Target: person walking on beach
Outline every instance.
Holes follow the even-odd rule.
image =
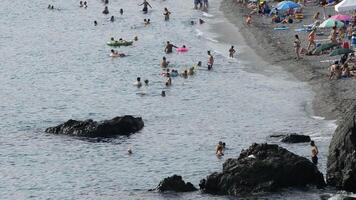
[[[143,5],[143,10],[142,10],[144,14],[147,14],[148,10],[148,5],[151,9],[153,7],[146,1],[148,0],[144,0],[142,4],[138,5],[141,6]]]
[[[164,13],[163,14],[165,17],[165,21],[168,21],[171,13],[167,8],[164,8]]]
[[[301,42],[298,35],[295,35],[294,46],[295,52],[297,57],[296,58],[298,61],[300,58],[300,54]]]
[[[314,141],[312,141],[310,142],[311,148],[311,152],[312,156],[311,158],[312,162],[316,165],[318,164],[318,158],[317,156],[319,152],[318,153],[318,149],[317,146],[316,146]]]
[[[172,44],[168,41],[167,42],[165,49],[165,53],[168,54],[173,52],[173,48],[178,48],[178,47]]]
[[[251,24],[252,20],[252,19],[251,15],[247,15],[246,20],[246,24],[249,25]]]
[[[313,46],[313,49],[312,50],[316,48],[315,38],[316,36],[315,37],[316,33],[315,35],[315,29],[314,29],[309,33],[308,38],[308,43],[309,41],[308,45],[307,50],[309,54],[311,46]]]
[[[213,56],[212,56],[210,51],[207,51],[208,56],[208,60],[207,64],[208,66],[208,70],[211,70],[213,66],[214,62],[214,60]]]
[[[229,49],[229,57],[232,58],[233,58],[235,52],[236,52],[234,48],[234,46],[230,46],[232,47]]]

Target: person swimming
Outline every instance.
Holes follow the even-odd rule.
[[[137,81],[133,84],[139,88],[142,86],[141,79],[140,77],[137,77]]]
[[[138,41],[138,37],[136,35],[134,38],[134,41]]]
[[[230,46],[232,47],[229,49],[229,57],[232,58],[234,57],[234,53],[236,52],[234,48],[234,46]]]
[[[87,8],[88,7],[87,2],[88,1],[84,1],[84,6],[82,7]]]
[[[80,1],[79,3],[80,5],[78,6],[83,7],[83,1]]]
[[[223,156],[224,154],[224,149],[223,144],[220,140],[218,144],[216,147],[216,155],[219,156]]]
[[[193,25],[196,23],[194,21],[190,21],[190,24]]]
[[[127,56],[123,53],[118,53],[120,52],[113,50],[115,49],[111,49],[111,53],[110,56],[113,57],[124,57]]]
[[[97,21],[94,21],[94,26],[97,26],[98,25]]]
[[[150,24],[150,19],[144,19],[144,24],[145,26]]]
[[[122,16],[124,12],[123,9],[120,9],[120,13]]]
[[[111,16],[110,21],[112,22],[116,21],[115,20],[114,16]]]
[[[147,85],[148,87],[149,81],[147,78],[144,82],[146,87]]]
[[[148,5],[151,9],[153,7],[146,1],[148,0],[144,0],[142,4],[138,5],[141,6],[143,5],[143,10],[142,10],[144,14],[147,14],[148,10]]]
[[[171,73],[167,73],[166,77],[167,75],[166,86],[171,86],[172,84],[172,80],[170,74]]]
[[[104,0],[104,4],[109,4],[109,0]]]
[[[178,47],[172,44],[171,44],[168,40],[165,48],[165,52],[168,54],[173,52],[173,48],[178,48]]]
[[[163,14],[165,17],[165,21],[168,21],[171,13],[167,8],[164,8],[164,13]]]
[[[166,60],[166,57],[163,57],[161,62],[160,65],[162,68],[167,68],[170,62]]]
[[[188,70],[184,70],[184,72],[180,75],[184,78],[188,78]]]
[[[318,164],[318,158],[317,156],[319,152],[317,146],[316,146],[314,141],[311,141],[310,144],[312,148],[311,149],[312,156],[311,158],[312,162],[316,165]]]
[[[104,11],[101,13],[105,14],[109,14],[109,11],[107,6],[105,6]]]
[[[201,19],[199,19],[199,23],[201,24],[205,23],[205,21]]]
[[[161,94],[162,97],[165,97],[166,96],[166,92],[164,91],[162,91]]]

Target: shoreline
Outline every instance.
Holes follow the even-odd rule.
[[[244,23],[244,16],[249,13],[249,9],[243,7],[234,0],[222,0],[219,10],[223,13],[224,17],[232,24],[237,27],[243,38],[245,43],[259,56],[265,61],[270,64],[281,66],[285,70],[299,80],[308,84],[311,88],[315,95],[312,101],[312,108],[314,115],[323,117],[327,120],[338,120],[343,117],[345,112],[355,107],[356,93],[351,91],[356,90],[356,85],[351,83],[356,80],[348,80],[346,81],[336,80],[328,81],[327,76],[328,71],[327,69],[328,65],[320,63],[318,58],[314,56],[306,57],[304,56],[302,60],[294,61],[294,50],[292,45],[293,39],[293,34],[300,34],[292,31],[284,32],[277,32],[272,29],[274,25],[266,21],[265,17],[253,15],[253,23],[249,26]],[[306,16],[310,17],[312,10],[306,8]],[[345,86],[342,82],[348,82]]]

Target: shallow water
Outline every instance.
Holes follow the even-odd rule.
[[[159,194],[146,191],[156,186],[161,179],[172,174],[180,174],[186,180],[198,185],[200,179],[212,172],[220,170],[225,159],[238,156],[239,152],[254,142],[276,142],[266,139],[269,134],[285,132],[309,133],[320,147],[320,169],[325,172],[327,149],[334,126],[331,122],[311,117],[310,107],[313,94],[308,86],[295,80],[277,66],[268,66],[260,73],[250,73],[248,67],[261,62],[241,57],[237,60],[227,58],[223,49],[229,45],[220,42],[207,28],[221,19],[217,10],[220,1],[211,2],[212,9],[206,14],[192,9],[192,2],[187,0],[173,1],[151,1],[153,8],[147,15],[143,15],[137,5],[140,1],[110,0],[109,11],[118,18],[114,23],[108,22],[109,16],[102,15],[103,6],[100,1],[88,1],[89,9],[79,8],[76,1],[54,1],[16,2],[5,0],[0,8],[0,51],[2,58],[0,65],[1,94],[0,137],[0,177],[4,184],[0,185],[1,199],[200,199],[229,199],[229,197],[219,197],[201,194],[197,192],[185,194]],[[125,114],[141,115],[146,123],[143,130],[129,137],[121,137],[105,142],[94,142],[70,137],[45,134],[44,129],[72,118],[102,120]],[[186,44],[190,49],[189,53],[167,55],[167,59],[181,70],[201,60],[204,64],[196,75],[187,79],[173,78],[173,87],[165,88],[159,65],[167,39],[179,46]],[[131,47],[122,47],[117,49],[131,56],[114,59],[109,57],[110,48],[105,44],[112,36],[129,40],[138,35],[139,40]],[[318,199],[321,191],[287,190],[276,194],[262,194],[258,196],[276,199],[295,198]],[[310,151],[308,144],[282,145],[302,156],[309,157]],[[228,149],[224,158],[218,160],[214,154],[214,146],[220,140],[226,141]],[[213,72],[205,71],[207,49],[213,50],[216,61]],[[150,86],[137,89],[132,84],[138,76],[150,80]],[[165,22],[162,15],[164,6],[172,11],[171,21]],[[190,26],[189,21],[204,18],[208,24]],[[242,41],[234,45],[243,56],[245,47]],[[142,22],[144,18],[150,18],[153,23],[145,28]],[[159,97],[162,89],[167,90],[167,98]],[[61,10],[46,10],[49,3]],[[128,156],[126,151],[131,146],[134,155]],[[119,16],[119,8],[124,8],[124,16]],[[93,27],[93,20],[98,20],[99,26]]]

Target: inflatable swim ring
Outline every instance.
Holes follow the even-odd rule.
[[[189,49],[187,48],[180,47],[182,48],[177,48],[177,52],[188,52]]]
[[[106,43],[108,44],[106,45],[111,46],[116,46],[114,47],[119,46],[129,46],[133,44],[133,41],[120,41],[122,42],[118,41],[111,41]]]

